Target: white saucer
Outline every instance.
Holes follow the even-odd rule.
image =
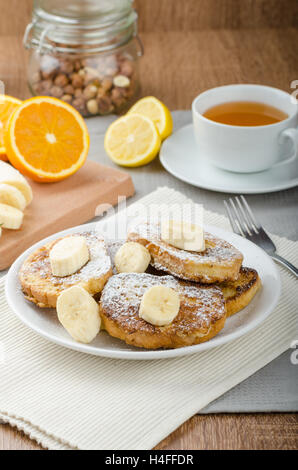
[[[177,131],[164,142],[161,148],[160,155],[160,161],[166,170],[179,179],[195,186],[210,190],[231,193],[251,194],[266,193],[292,188],[298,185],[298,165],[297,160],[291,164],[286,164],[263,172],[246,174],[242,173],[234,173],[222,170],[208,163],[203,159],[198,156],[196,145],[193,133],[193,125],[190,124]]]
[[[22,293],[18,277],[18,273],[25,259],[39,247],[52,240],[68,234],[89,231],[98,229],[98,223],[91,223],[72,228],[51,236],[31,247],[16,260],[8,272],[6,279],[6,297],[9,305],[17,317],[28,327],[39,335],[56,344],[88,354],[113,358],[139,360],[165,359],[197,353],[228,343],[251,331],[264,321],[274,309],[280,296],[280,278],[278,269],[271,258],[261,249],[246,239],[234,234],[213,226],[206,226],[205,229],[209,232],[228,241],[241,251],[244,256],[244,265],[255,268],[259,273],[263,286],[248,306],[234,316],[228,318],[224,327],[217,336],[207,342],[196,345],[176,349],[162,350],[146,350],[127,345],[126,343],[110,336],[102,330],[91,344],[76,343],[68,334],[59,322],[55,311],[51,309],[41,309],[32,303],[26,300]]]

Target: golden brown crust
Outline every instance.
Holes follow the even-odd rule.
[[[103,238],[94,232],[86,232],[78,234],[85,237],[90,255],[90,261],[77,272],[74,275],[61,278],[52,275],[49,258],[49,253],[52,248],[61,238],[49,243],[30,255],[25,261],[19,272],[19,278],[24,295],[30,301],[42,308],[55,308],[58,296],[63,290],[74,285],[80,285],[86,289],[92,296],[101,292],[106,282],[112,274],[111,263]]]
[[[249,268],[245,267],[241,267],[239,276],[238,280],[226,282],[219,284],[219,286],[222,290],[225,298],[227,310],[227,316],[230,316],[238,312],[247,306],[251,301],[262,285],[261,280],[256,270]]]
[[[238,279],[235,281],[227,281],[214,284],[222,289],[225,299],[227,311],[227,318],[243,309],[248,305],[262,286],[261,280],[256,270],[246,267],[241,267]],[[167,273],[155,269],[154,267],[150,267],[150,273],[158,276],[165,275]]]
[[[223,294],[218,286],[201,286],[180,281],[171,276],[155,276],[148,274],[123,273],[110,278],[103,290],[100,302],[100,311],[103,327],[110,335],[118,338],[131,345],[148,349],[169,348],[177,348],[196,344],[207,341],[213,337],[224,327],[226,316],[226,309]],[[178,315],[170,325],[159,327],[151,324],[139,317],[139,306],[143,295],[146,290],[154,285],[162,284],[172,288],[179,292],[181,305]]]
[[[236,280],[239,275],[239,271],[243,260],[243,256],[237,249],[227,242],[208,233],[204,233],[206,250],[204,252],[198,253],[183,250],[173,247],[161,240],[159,226],[142,223],[128,233],[128,240],[137,242],[143,244],[149,251],[152,259],[151,263],[156,269],[161,270],[178,277],[181,279],[210,284],[217,282],[223,282],[227,280]]]
[[[148,349],[169,349],[190,346],[208,341],[214,337],[223,329],[225,322],[225,318],[221,319],[211,326],[209,333],[202,337],[198,334],[193,333],[192,335],[185,336],[180,338],[178,335],[174,336],[167,336],[164,334],[158,337],[156,335],[152,336],[138,332],[134,332],[128,335],[120,326],[108,317],[102,317],[102,328],[108,332],[110,336],[117,338],[124,341],[128,344],[137,347]]]

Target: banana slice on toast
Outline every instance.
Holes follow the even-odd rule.
[[[20,270],[19,275],[21,286],[26,298],[40,307],[55,308],[59,294],[66,289],[75,285],[79,285],[92,295],[98,294],[103,288],[108,279],[112,274],[111,262],[104,239],[101,235],[94,231],[75,234],[85,238],[90,257],[89,261],[80,269],[73,274],[65,277],[59,277],[52,274],[50,259],[50,253],[52,249],[61,239],[53,241],[38,249],[27,258]],[[65,239],[73,237],[73,235],[68,235]]]

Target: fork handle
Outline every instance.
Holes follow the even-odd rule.
[[[295,266],[285,259],[277,254],[273,253],[275,254],[271,254],[271,257],[279,263],[286,267],[297,277],[298,277],[298,270]]]

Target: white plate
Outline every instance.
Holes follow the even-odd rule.
[[[230,242],[244,254],[244,265],[257,269],[262,280],[263,287],[253,300],[250,305],[237,314],[227,319],[225,327],[216,337],[205,343],[183,348],[167,350],[157,350],[153,351],[140,349],[130,346],[119,340],[111,337],[105,332],[101,332],[92,343],[87,345],[75,342],[57,320],[55,310],[45,309],[40,309],[24,298],[18,280],[18,272],[26,257],[39,247],[61,235],[81,232],[94,229],[96,224],[92,223],[70,229],[49,237],[30,248],[14,262],[7,275],[6,282],[6,297],[9,305],[13,311],[22,322],[38,334],[50,341],[71,349],[94,355],[124,359],[160,359],[188,355],[216,347],[229,342],[249,332],[259,325],[274,310],[280,295],[280,278],[278,270],[271,258],[262,250],[255,245],[233,233],[228,232],[212,226],[205,226],[206,230]]]
[[[205,159],[201,159],[198,155],[193,132],[193,125],[191,124],[180,129],[163,142],[160,152],[160,160],[165,169],[174,176],[185,182],[201,188],[217,191],[231,193],[251,194],[266,193],[282,190],[298,186],[298,165],[297,160],[291,164],[286,164],[263,172],[247,174],[241,173],[234,173],[222,170],[212,165],[207,163]]]

